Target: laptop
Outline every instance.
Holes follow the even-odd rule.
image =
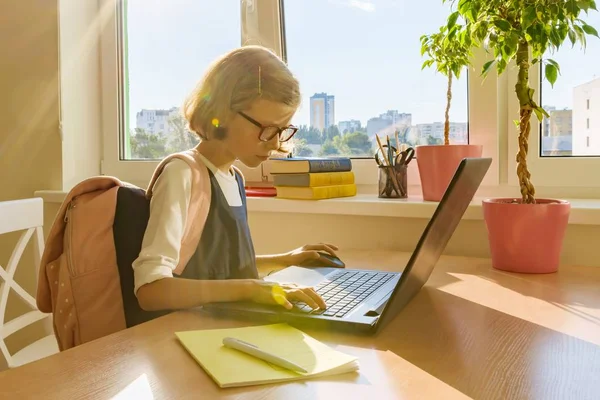
[[[304,303],[295,302],[293,309],[289,310],[277,305],[273,306],[247,302],[228,302],[207,304],[202,308],[218,316],[248,319],[270,323],[285,322],[293,325],[370,334],[376,334],[406,306],[420,290],[429,278],[436,264],[473,198],[491,164],[491,158],[465,158],[460,163],[444,195],[424,231],[410,259],[402,272],[387,272],[374,270],[346,269],[324,267],[311,268],[290,266],[264,278],[267,280],[282,283],[289,282],[313,287],[324,299],[328,306],[326,310],[313,310]]]

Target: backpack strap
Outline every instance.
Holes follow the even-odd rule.
[[[153,188],[157,180],[167,163],[174,158],[178,158],[184,160],[190,168],[192,173],[192,181],[191,196],[188,208],[188,213],[182,238],[178,264],[174,272],[175,274],[180,275],[194,253],[200,241],[201,235],[207,219],[210,208],[211,196],[211,185],[207,167],[197,155],[197,150],[193,149],[172,154],[163,159],[156,168],[146,191],[146,197],[151,200]]]
[[[190,165],[191,163],[195,163],[195,159],[191,155],[186,152],[180,152],[178,153],[171,154],[161,160],[154,171],[146,190],[146,198],[151,199],[153,191],[153,188],[160,175],[166,166],[172,159],[177,158],[181,159],[185,161]]]

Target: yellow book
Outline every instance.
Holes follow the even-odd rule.
[[[327,172],[317,173],[295,174],[281,174],[273,175],[273,182],[274,186],[310,187],[325,186],[349,184],[355,183],[355,179],[354,172],[350,171],[346,171],[344,172]]]
[[[297,380],[356,371],[358,367],[357,358],[335,350],[299,330],[284,323],[277,324],[228,329],[218,329],[176,332],[176,336],[184,347],[221,388],[255,385]],[[222,344],[224,337],[232,337],[252,344],[272,354],[286,359],[303,367],[307,372],[297,372],[276,366],[260,359],[237,350],[226,347]]]
[[[314,200],[334,198],[355,196],[357,192],[356,184],[346,184],[344,185],[337,185],[314,187],[293,187],[277,186],[275,187],[277,192],[276,197],[288,199],[301,199]]]

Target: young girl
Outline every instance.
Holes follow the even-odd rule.
[[[259,279],[258,269],[296,265],[308,260],[319,258],[318,250],[334,255],[337,247],[327,244],[307,245],[284,254],[256,256],[247,223],[245,195],[241,177],[230,167],[236,158],[249,167],[257,167],[276,151],[285,151],[282,147],[298,129],[289,124],[300,103],[299,83],[283,62],[272,51],[256,46],[246,46],[232,51],[215,61],[201,81],[185,102],[183,111],[191,130],[197,133],[201,140],[196,149],[208,169],[213,196],[204,230],[210,230],[210,234],[203,234],[195,254],[187,265],[182,275],[175,278],[172,273],[178,262],[190,196],[191,170],[185,161],[175,158],[167,164],[154,186],[150,207],[150,214],[139,257],[133,262],[135,291],[141,310],[157,311],[192,308],[206,303],[248,300],[268,304],[280,304],[289,309],[292,305],[289,300],[303,301],[313,308],[326,308],[324,301],[313,289],[292,284],[279,285]]]

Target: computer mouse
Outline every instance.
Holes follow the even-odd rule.
[[[318,252],[320,256],[320,259],[312,259],[305,262],[301,264],[301,266],[310,267],[330,267],[345,268],[345,263],[338,258],[326,252]],[[323,259],[328,260],[324,261]],[[330,263],[326,262],[329,261]]]

